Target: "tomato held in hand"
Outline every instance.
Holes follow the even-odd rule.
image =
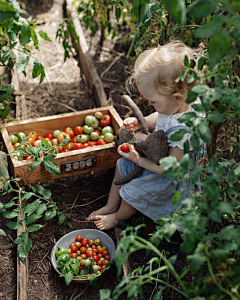
[[[107,126],[111,124],[111,116],[107,114],[104,114],[102,119],[100,119],[99,123],[101,127]]]
[[[125,153],[128,153],[130,150],[130,145],[126,143],[124,145],[123,143],[120,147],[120,150]]]

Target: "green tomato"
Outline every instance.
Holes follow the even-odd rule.
[[[104,140],[108,143],[115,141],[114,140],[114,135],[111,133],[109,132],[104,135]]]
[[[85,118],[84,122],[86,123],[84,124],[91,125],[94,121],[94,119],[95,117],[91,115],[87,115]]]
[[[98,119],[102,119],[103,117],[103,113],[99,111],[100,112],[95,112],[95,117]]]
[[[67,253],[67,249],[62,247],[60,247],[60,249],[59,247],[55,253],[58,258],[60,256]]]
[[[18,132],[16,135],[18,139],[19,142],[21,142],[26,138],[26,134],[22,132]]]
[[[100,138],[98,139],[104,139],[104,135],[102,135],[98,137]]]
[[[93,265],[92,268],[94,272],[98,271],[98,265]]]
[[[18,137],[17,136],[12,134],[11,136],[10,134],[10,140],[12,144],[16,144],[14,143],[18,142]]]
[[[90,134],[90,138],[93,140],[98,140],[99,138],[99,134],[97,132],[93,132]]]
[[[88,140],[88,138],[86,134],[80,134],[82,135],[77,135],[76,139],[78,143],[86,143]]]
[[[102,129],[102,133],[103,135],[107,133],[112,133],[113,135],[114,131],[113,128],[110,126],[106,126]]]
[[[57,138],[53,138],[52,141],[53,146],[54,145],[58,145],[58,141]]]
[[[94,117],[94,120],[91,125],[93,128],[98,128],[99,124],[99,123],[98,119]]]
[[[58,258],[56,263],[58,268],[60,269],[68,265],[71,259],[70,255],[66,253],[63,254],[58,257]]]
[[[89,267],[91,264],[91,260],[89,259],[85,259],[84,263],[86,267]]]
[[[93,132],[94,130],[94,128],[92,126],[88,125],[84,125],[83,128],[84,133],[89,134]]]
[[[55,138],[62,132],[60,130],[57,130],[53,131],[53,135]]]
[[[37,140],[34,142],[34,146],[38,148],[38,146],[39,148],[42,143],[41,140]]]

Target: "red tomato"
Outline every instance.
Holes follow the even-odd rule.
[[[52,140],[54,138],[53,133],[48,133],[43,137],[51,139]]]
[[[94,242],[94,240],[90,239],[88,242],[91,247],[92,245],[93,246]],[[92,247],[92,248],[93,248],[93,247]]]
[[[30,138],[34,138],[32,139],[36,140],[38,135],[36,131],[32,131],[28,133],[28,137]]]
[[[102,266],[103,265],[103,261],[99,260],[97,262],[98,265]]]
[[[98,257],[101,258],[102,256],[102,254],[98,254]]]
[[[97,143],[97,141],[88,141],[88,145],[91,146],[95,146]]]
[[[85,252],[87,251],[86,247],[81,247],[80,250],[81,254],[87,253]]]
[[[69,152],[71,150],[67,149],[62,149],[61,153],[62,152]]]
[[[78,249],[78,247],[74,245],[70,247],[70,248],[72,252],[73,253],[77,253]]]
[[[72,258],[77,258],[78,254],[77,256],[77,253],[71,253],[70,256]]]
[[[77,135],[75,136],[79,135],[83,134],[83,127],[81,126],[75,126],[73,130],[75,135]]]
[[[87,254],[82,254],[79,256],[83,259],[86,259],[87,258]]]
[[[75,241],[77,242],[81,242],[83,238],[81,237],[83,236],[80,235],[76,236]]]
[[[42,140],[43,138],[43,136],[42,135],[38,135],[36,139],[37,140]]]
[[[104,250],[102,253],[103,257],[104,256],[108,255],[108,251]]]
[[[95,262],[97,262],[99,259],[97,255],[93,255],[93,257],[92,257]]]
[[[29,160],[33,159],[33,157],[29,155],[25,157],[25,160]]]
[[[17,146],[22,145],[20,143],[16,142],[17,143],[13,144],[13,145],[14,150]]]
[[[99,125],[103,127],[110,125],[111,121],[111,119],[110,115],[106,114],[102,116],[104,117],[99,121]]]
[[[28,140],[27,144],[32,145],[30,146],[34,146],[35,139],[31,137],[29,137]]]
[[[76,136],[73,136],[72,139],[73,142],[76,143],[77,143]]]
[[[66,127],[64,130],[64,132],[69,134],[71,138],[72,137],[74,136],[74,132],[72,128],[70,127]]]
[[[94,129],[94,132],[97,132],[99,135],[100,137],[102,134],[98,129]]]
[[[84,238],[81,242],[82,246],[86,246],[88,242],[87,239]]]
[[[111,256],[107,255],[103,258],[105,258],[105,260],[109,260],[110,262],[110,257]]]
[[[107,265],[111,262],[109,260],[103,260],[103,265]]]
[[[73,246],[75,246],[74,242],[73,244],[72,242],[69,247],[70,248]]]
[[[103,145],[107,143],[103,140],[105,139],[99,139],[96,144],[97,145]]]
[[[88,257],[93,256],[93,251],[91,250],[87,250],[86,253]]]
[[[101,269],[104,270],[106,266],[107,265],[102,265]]]
[[[87,142],[85,143],[84,144],[85,149],[86,148],[90,147]]]
[[[63,149],[68,149],[69,151],[73,149],[74,143],[71,141],[67,143],[68,144],[63,145]]]
[[[72,150],[77,150],[85,148],[83,144],[81,143],[74,143]]]
[[[123,144],[120,146],[120,150],[125,153],[128,153],[130,151],[130,147],[129,144],[125,144],[127,143]]]

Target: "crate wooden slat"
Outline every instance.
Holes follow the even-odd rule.
[[[73,127],[84,124],[85,115],[94,115],[95,111],[100,111],[105,114],[110,114],[112,121],[112,126],[116,133],[122,124],[122,120],[113,106],[108,106],[106,107],[96,108],[82,111],[34,119],[30,119],[6,124],[0,127],[3,139],[8,152],[9,154],[14,150],[9,137],[11,135],[21,131],[25,133],[32,131],[37,131],[39,135],[44,135],[48,132],[52,132],[57,129],[64,130],[67,126]],[[62,173],[61,177],[65,177],[82,174],[88,172],[101,170],[114,167],[119,156],[114,142],[103,145],[93,147],[89,147],[84,149],[71,151],[63,153],[59,153],[54,160],[61,170],[65,163],[73,164],[74,162],[78,163],[82,160],[94,158],[96,161],[96,166],[76,170],[72,170],[68,172]],[[32,163],[32,161],[18,161],[16,157],[10,156],[10,173],[17,178],[21,178],[21,185],[30,184],[60,178],[60,176],[48,173],[42,165],[31,171],[27,170]]]

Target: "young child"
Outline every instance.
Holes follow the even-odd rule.
[[[187,96],[187,92],[190,86],[186,80],[177,82],[175,81],[184,69],[184,58],[186,54],[190,60],[195,58],[195,51],[179,41],[173,41],[163,46],[144,51],[137,59],[134,66],[134,71],[129,81],[134,81],[141,95],[154,107],[156,111],[145,118],[150,130],[164,130],[169,138],[176,131],[182,128],[187,129],[186,125],[179,123],[178,119],[185,113],[192,110],[192,106],[186,103]],[[172,201],[175,191],[183,188],[182,184],[176,185],[171,180],[160,176],[165,171],[161,166],[156,164],[145,157],[142,157],[131,145],[129,154],[121,151],[119,145],[118,152],[122,157],[118,160],[114,179],[120,176],[125,176],[135,169],[137,165],[145,169],[140,177],[135,178],[128,183],[119,186],[112,183],[107,204],[103,207],[93,212],[87,217],[87,221],[93,221],[98,229],[103,230],[107,230],[116,226],[120,220],[124,220],[133,216],[137,210],[155,221],[162,217],[170,214],[179,206],[182,199],[186,198],[187,193],[195,188],[189,184],[188,191],[184,192],[177,206],[173,206]],[[174,156],[179,162],[184,154],[183,147],[188,135],[185,135],[181,141],[175,142],[169,141],[169,156]],[[124,125],[132,130],[140,130],[140,125],[135,117],[131,117],[124,120]],[[195,153],[193,158],[196,162],[205,155],[204,150],[199,153]]]

